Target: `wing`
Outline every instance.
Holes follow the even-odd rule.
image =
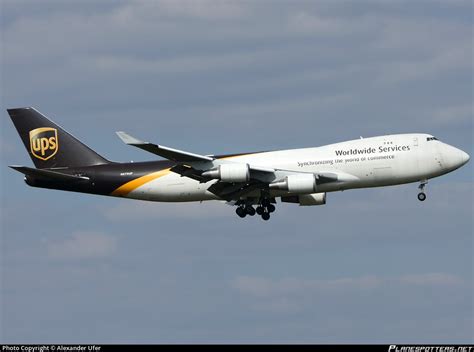
[[[178,163],[169,170],[181,175],[198,181],[204,183],[211,181],[216,181],[207,189],[211,192],[228,201],[238,199],[257,189],[266,190],[280,184],[287,178],[293,175],[314,175],[317,184],[336,182],[349,182],[357,179],[355,176],[345,173],[337,171],[323,171],[315,174],[295,171],[264,167],[257,165],[248,165],[249,177],[246,182],[224,182],[211,176],[210,170],[214,170],[222,165],[229,164],[242,164],[238,162],[226,159],[219,159],[212,156],[201,155],[141,141],[123,132],[117,132],[117,134],[126,144],[134,146]]]
[[[211,161],[215,159],[208,156],[200,155],[167,147],[147,142],[144,142],[131,136],[124,132],[120,131],[116,133],[122,141],[126,144],[134,146],[149,152],[163,157],[170,160],[178,162],[203,161]]]

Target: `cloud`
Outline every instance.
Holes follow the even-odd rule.
[[[252,309],[285,313],[300,312],[309,306],[320,305],[330,301],[333,305],[340,299],[345,300],[347,296],[357,300],[383,294],[383,292],[392,292],[405,291],[413,287],[432,289],[436,290],[445,289],[458,289],[467,283],[459,276],[446,273],[426,273],[424,274],[412,274],[393,277],[383,277],[375,275],[370,275],[321,280],[317,279],[285,278],[279,279],[251,276],[239,276],[230,281],[230,286],[251,300]]]
[[[331,280],[316,280],[292,278],[286,278],[278,280],[264,278],[260,277],[244,276],[240,276],[231,281],[231,286],[243,293],[258,297],[265,297],[293,295],[297,295],[305,293],[318,292],[324,291],[329,292],[360,290],[371,290],[380,286],[384,281],[375,276],[365,276],[354,278],[343,278]]]
[[[472,123],[474,116],[474,107],[473,103],[469,104],[461,104],[457,105],[445,106],[433,109],[427,113],[431,114],[432,121],[438,124],[443,126],[455,124],[460,123]]]
[[[80,110],[95,118],[97,127],[130,120],[130,115],[146,111],[137,127],[160,123],[176,129],[186,123],[190,130],[205,133],[216,125],[223,129],[222,134],[246,135],[247,142],[263,141],[257,132],[264,128],[273,143],[285,143],[279,137],[290,118],[296,134],[304,138],[324,139],[331,135],[349,133],[348,129],[337,128],[342,124],[351,123],[359,130],[405,129],[409,126],[416,130],[427,124],[417,116],[430,105],[419,100],[400,110],[400,102],[414,96],[409,90],[392,92],[401,83],[417,83],[443,78],[460,71],[470,73],[470,26],[455,20],[436,21],[418,12],[405,16],[368,1],[360,11],[349,11],[331,1],[295,5],[280,3],[269,11],[267,3],[188,1],[137,1],[110,3],[97,11],[68,11],[66,6],[61,11],[23,12],[5,24],[4,37],[7,42],[2,59],[8,70],[4,70],[9,89],[5,91],[5,101],[39,102],[40,110],[49,97],[55,97],[53,106],[62,110],[75,121]],[[469,93],[451,96],[450,92],[434,92],[431,88],[442,89],[444,84],[434,84],[428,89],[416,87],[417,95],[429,94],[443,106],[470,105]],[[182,131],[184,139],[196,138],[201,134]],[[101,118],[101,111],[108,111],[108,120]],[[31,65],[31,52],[35,52],[35,66]],[[397,10],[401,5],[387,7]],[[313,124],[317,126],[313,129],[305,128]]]
[[[131,200],[121,200],[118,204],[101,210],[105,218],[111,221],[120,222],[138,221],[160,219],[217,219],[223,217],[235,216],[233,207],[226,205],[225,202],[215,201],[184,203],[162,203]]]
[[[117,245],[117,241],[115,237],[99,232],[75,232],[65,239],[55,242],[48,243],[47,248],[49,257],[54,259],[67,260],[82,259],[106,257],[111,255],[116,251]]]
[[[383,65],[379,79],[378,84],[390,84],[403,82],[407,82],[413,80],[432,79],[438,76],[444,75],[452,71],[459,71],[468,69],[472,65],[468,62],[471,55],[471,50],[469,46],[464,45],[459,47],[453,47],[448,51],[434,53],[428,57],[419,57],[408,60],[399,60],[389,63]]]
[[[367,17],[362,16],[359,18],[337,17],[323,16],[304,11],[289,15],[288,22],[288,30],[296,34],[305,35],[309,35],[329,37],[336,36],[346,36],[353,37],[357,35],[366,35],[376,29],[376,22]]]
[[[126,5],[118,8],[114,14],[118,18],[125,21],[138,20],[149,20],[163,18],[175,18],[210,20],[230,20],[241,17],[245,11],[245,3],[240,1],[230,0],[157,0],[153,1],[145,0],[133,0]]]
[[[440,286],[458,286],[463,284],[465,282],[460,278],[456,276],[444,273],[428,273],[426,274],[415,274],[407,275],[400,277],[397,281],[403,284],[412,285]]]

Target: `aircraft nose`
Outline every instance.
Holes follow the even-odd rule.
[[[444,164],[445,168],[451,171],[461,167],[469,161],[470,157],[467,153],[453,146],[449,145],[444,145],[443,151],[442,156],[443,154]]]
[[[460,154],[461,164],[462,165],[466,164],[470,159],[470,155],[465,152],[461,150],[459,150]]]

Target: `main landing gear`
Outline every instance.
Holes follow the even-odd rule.
[[[425,201],[427,196],[426,195],[424,191],[424,189],[428,182],[427,180],[423,180],[418,187],[420,191],[420,193],[418,193],[417,197],[419,201]]]
[[[252,216],[256,214],[261,215],[262,219],[266,221],[270,219],[270,214],[276,210],[275,206],[272,204],[270,200],[265,198],[261,200],[260,204],[255,209],[252,204],[244,203],[239,204],[236,210],[237,215],[242,218],[246,217],[247,215]]]
[[[253,216],[255,215],[256,211],[251,204],[242,204],[237,207],[236,212],[239,217],[244,218],[246,215]]]

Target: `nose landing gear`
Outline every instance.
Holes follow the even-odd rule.
[[[418,187],[420,191],[417,196],[418,200],[421,201],[425,201],[427,196],[426,195],[424,191],[424,189],[428,182],[427,180],[422,180],[419,186]]]

